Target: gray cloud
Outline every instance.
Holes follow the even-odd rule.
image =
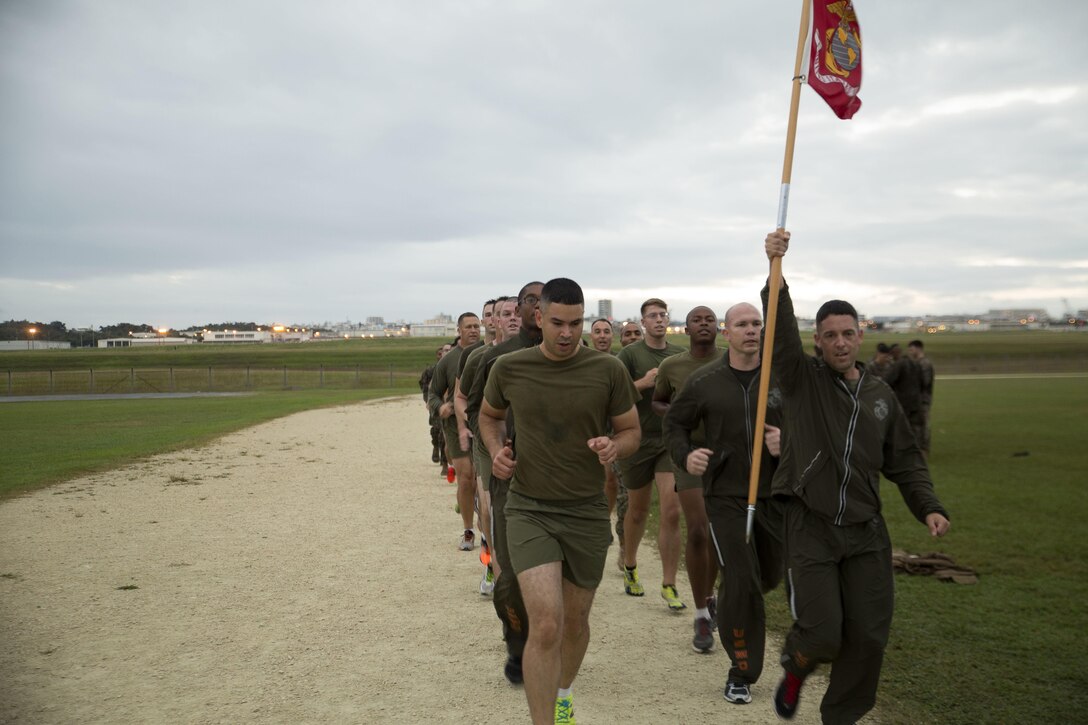
[[[425,4],[18,2],[0,5],[0,305],[0,316],[60,319],[79,325],[124,319],[178,325],[221,319],[316,321],[380,315],[416,319],[469,308],[530,278],[565,275],[617,300],[617,314],[633,314],[639,297],[671,289],[677,307],[696,304],[712,292],[754,299],[766,268],[761,239],[774,222],[796,29],[795,8],[695,1],[676,7],[647,2]],[[807,88],[802,103],[789,223],[796,236],[785,270],[799,300],[846,289],[869,314],[958,311],[1016,304],[1059,308],[1062,296],[1088,307],[1083,201],[1086,189],[1088,85],[1077,75],[1087,56],[1079,36],[1088,16],[1081,2],[1055,2],[1027,15],[1017,3],[972,1],[919,9],[909,4],[869,3],[859,7],[865,42],[864,106],[852,122],[839,122]],[[985,264],[989,260],[1031,259],[1031,268]]]

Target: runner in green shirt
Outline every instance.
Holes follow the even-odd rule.
[[[671,464],[661,436],[661,418],[652,411],[652,397],[660,363],[666,358],[684,351],[682,347],[669,343],[666,338],[669,316],[667,305],[661,299],[651,298],[641,305],[642,324],[645,330],[645,339],[623,348],[617,357],[623,363],[641,396],[638,407],[643,439],[636,454],[620,460],[621,479],[628,492],[628,506],[624,523],[625,562],[624,581],[626,594],[643,597],[644,591],[637,569],[637,552],[644,534],[651,501],[652,483],[656,482],[660,513],[658,544],[662,565],[661,595],[671,611],[682,611],[686,606],[679,598],[675,585],[680,553],[680,508]]]
[[[715,604],[712,595],[717,574],[717,563],[712,551],[707,514],[703,499],[702,477],[690,473],[673,463],[677,494],[686,524],[685,562],[696,609],[692,645],[696,652],[709,653],[714,647],[713,623],[715,619],[710,610]],[[697,306],[686,315],[686,332],[690,340],[689,350],[667,358],[660,364],[653,396],[652,406],[655,413],[663,419],[672,401],[692,374],[705,365],[720,361],[724,356],[724,351],[716,346],[718,334],[716,314],[708,306]],[[705,444],[705,438],[701,427],[692,435],[700,447]]]
[[[460,448],[453,399],[460,358],[466,349],[476,344],[480,336],[480,319],[475,313],[465,312],[458,317],[459,344],[439,361],[432,379],[428,402],[430,410],[442,419],[448,458],[455,470],[458,484],[457,499],[464,527],[464,532],[459,542],[459,550],[470,551],[474,548],[475,536],[473,530],[473,502],[475,490],[471,459],[468,452]]]
[[[488,376],[479,418],[480,431],[492,459],[493,476],[511,480],[507,505],[507,542],[531,624],[522,662],[526,694],[533,723],[572,722],[573,706],[570,690],[589,643],[589,611],[602,574],[610,538],[607,506],[602,486],[601,466],[636,451],[640,435],[634,390],[623,367],[612,357],[580,345],[585,305],[581,289],[573,280],[558,278],[545,284],[536,318],[543,334],[542,345],[499,357]],[[509,411],[514,415],[514,436],[507,438],[506,419]]]

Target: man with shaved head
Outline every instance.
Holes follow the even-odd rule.
[[[714,644],[712,609],[715,604],[711,597],[718,570],[716,559],[712,557],[708,522],[703,499],[703,486],[701,477],[687,472],[682,466],[674,463],[673,468],[676,484],[676,490],[687,527],[685,547],[685,561],[696,610],[692,645],[694,650],[701,653],[711,652]],[[685,330],[690,340],[689,350],[665,359],[660,363],[651,407],[658,416],[665,417],[672,400],[679,392],[688,378],[703,366],[719,362],[725,353],[716,346],[717,334],[717,316],[708,306],[697,306],[687,313]],[[693,445],[704,446],[702,427],[693,432]]]
[[[643,335],[642,329],[638,323],[634,322],[626,322],[622,327],[620,336],[621,348],[624,348],[643,339]]]
[[[782,577],[782,504],[771,499],[771,480],[776,467],[780,432],[778,427],[780,394],[773,387],[769,398],[756,521],[751,544],[745,542],[747,501],[756,410],[760,380],[760,352],[761,314],[752,304],[740,303],[730,308],[725,315],[725,334],[730,347],[723,361],[704,367],[693,373],[667,410],[663,428],[673,462],[688,473],[702,478],[706,514],[721,579],[717,614],[718,634],[732,662],[723,694],[726,700],[738,705],[751,702],[751,687],[761,675],[765,638],[763,595],[778,585]]]

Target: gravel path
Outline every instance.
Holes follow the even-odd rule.
[[[432,466],[424,411],[418,400],[405,398],[301,413],[228,436],[206,447],[143,460],[107,473],[82,478],[0,504],[0,723],[189,722],[515,723],[528,721],[523,691],[507,684],[500,671],[505,655],[491,601],[478,595],[478,557],[455,551],[460,519],[453,513],[454,491]],[[591,645],[575,688],[579,723],[669,723],[776,722],[769,697],[777,679],[777,640],[769,644],[767,671],[750,706],[732,706],[720,697],[729,660],[720,649],[703,656],[690,650],[691,614],[671,615],[655,596],[625,597],[612,550],[593,613]],[[817,722],[822,681],[808,685],[797,722]],[[656,582],[660,569],[653,547],[643,547],[644,579]]]

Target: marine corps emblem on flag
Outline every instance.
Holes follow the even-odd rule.
[[[857,17],[851,0],[813,0],[811,16],[809,62],[807,82],[829,105],[839,118],[850,119],[860,107],[862,101],[857,97],[862,79],[862,45]]]

